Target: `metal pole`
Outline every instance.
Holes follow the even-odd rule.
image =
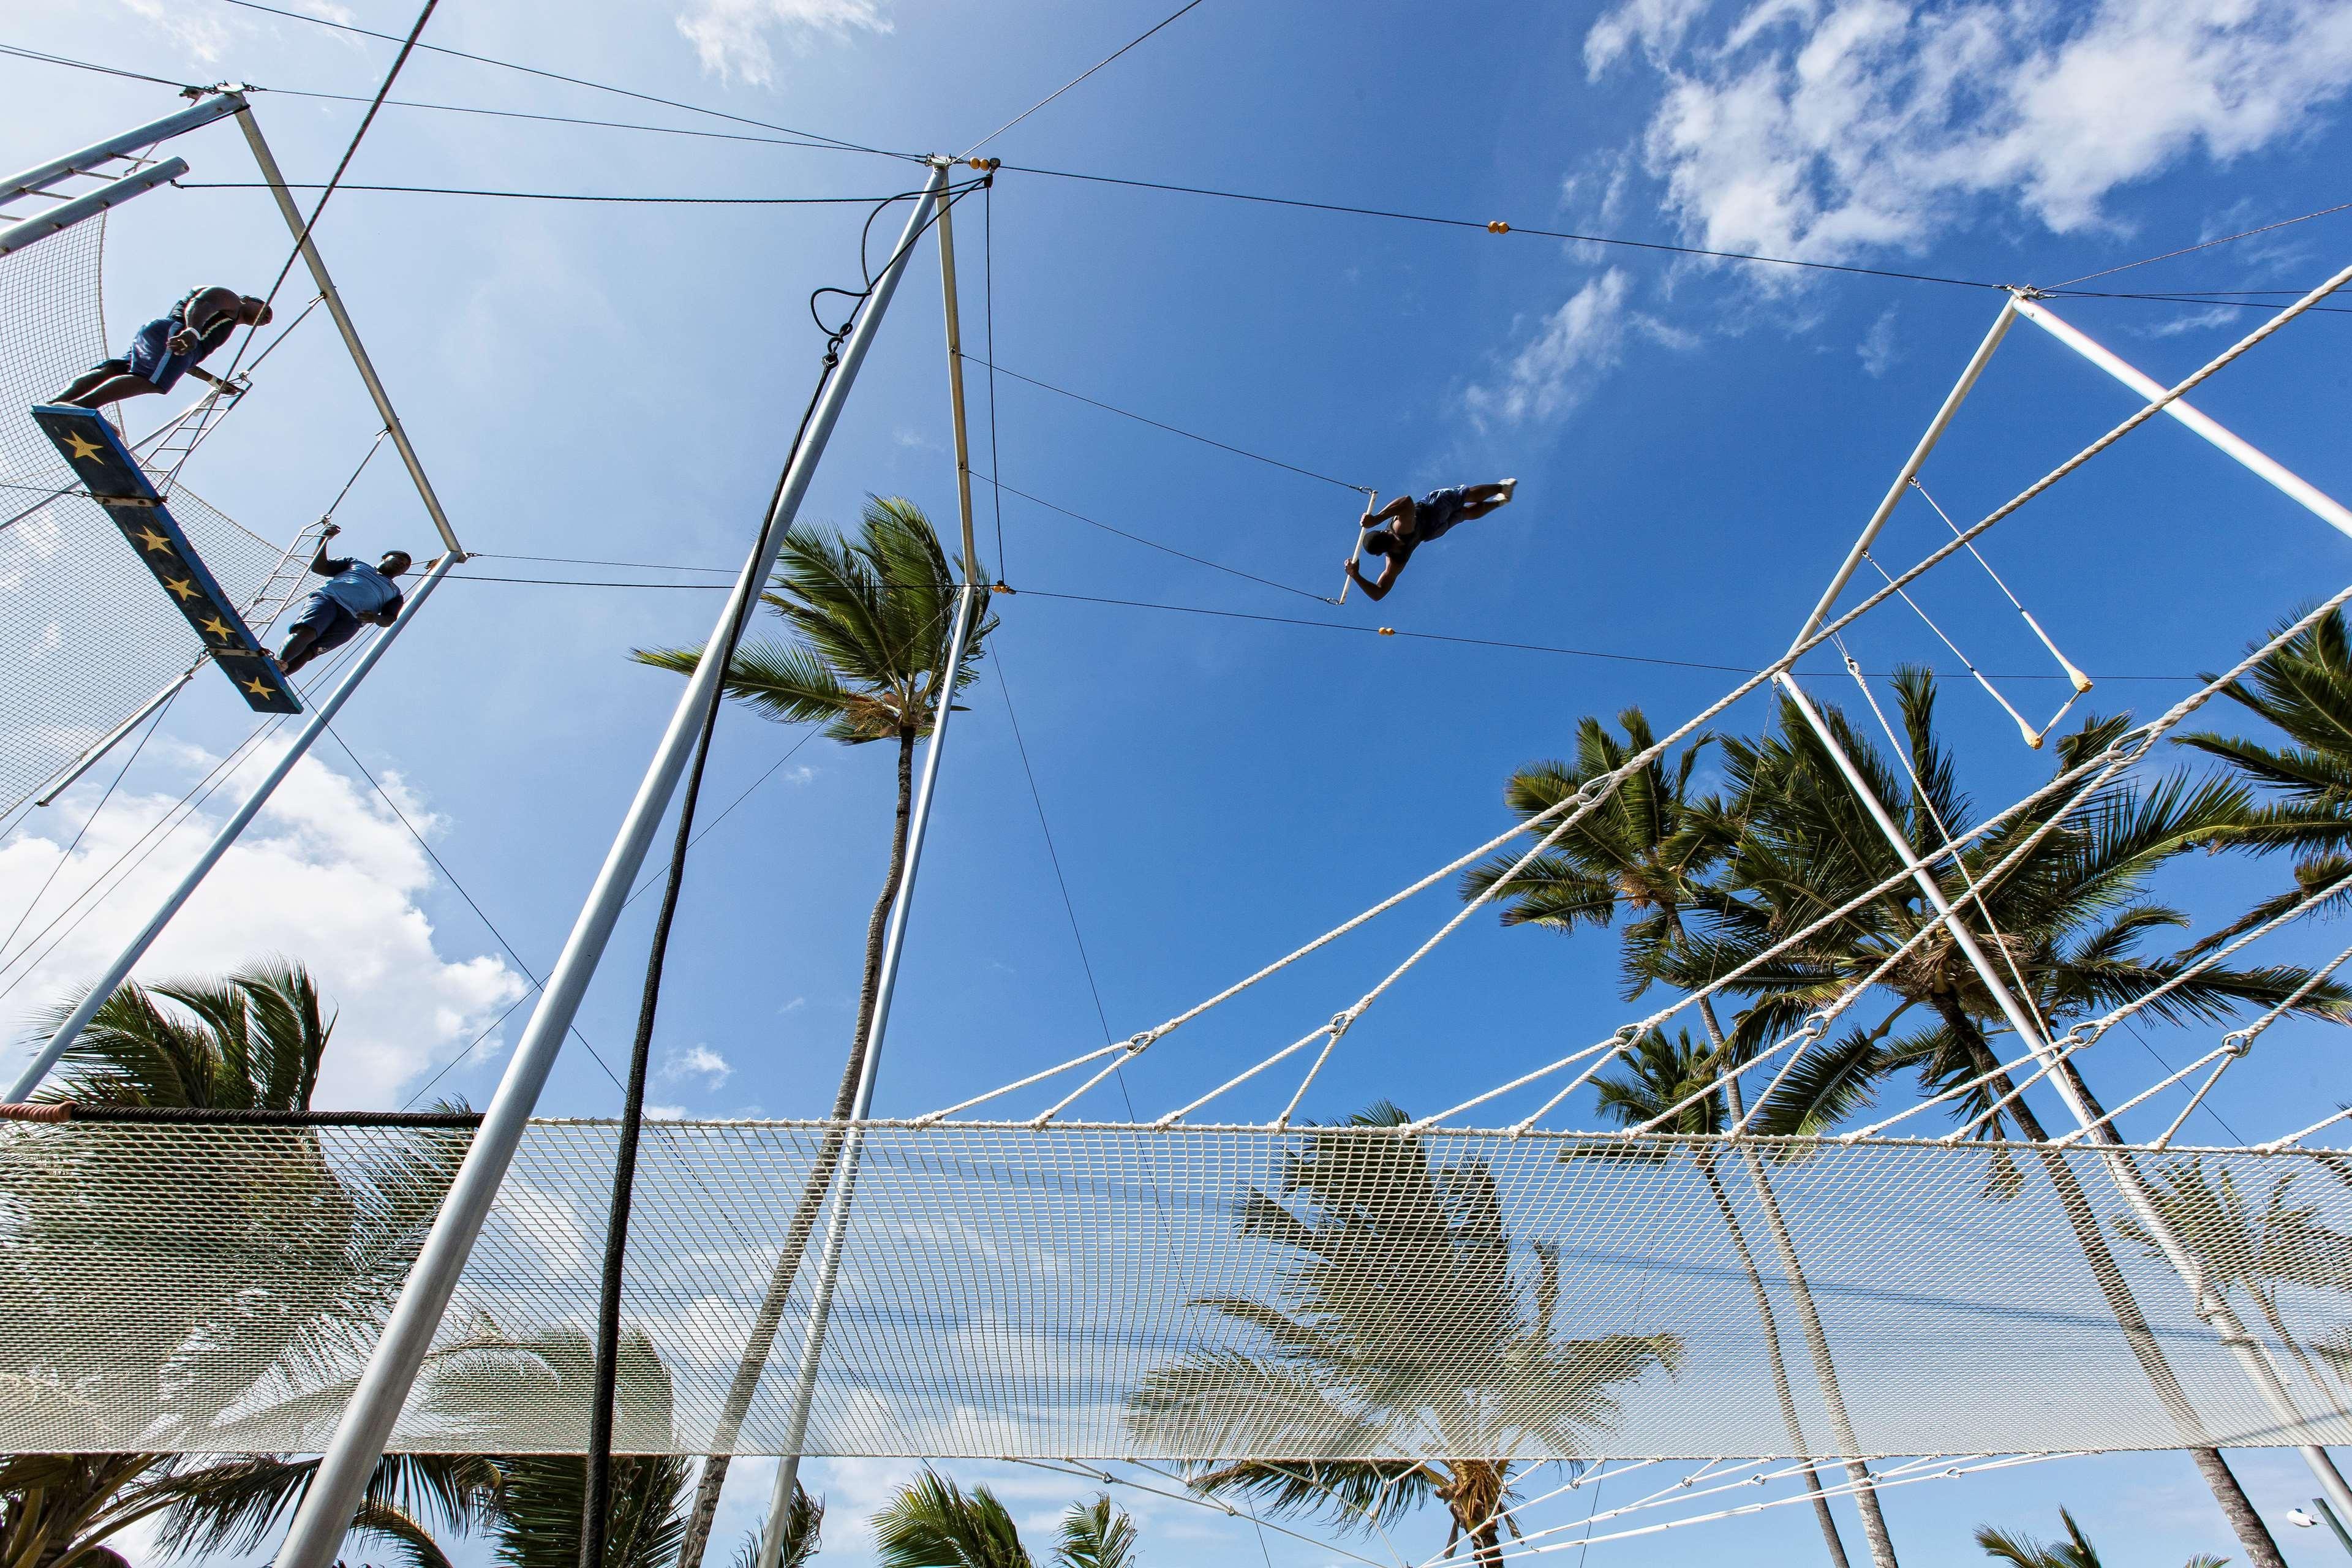
[[[116,180],[39,215],[0,230],[0,255],[5,255],[61,231],[187,173],[190,165],[176,157]]]
[[[949,195],[943,183],[948,162],[936,160],[942,182],[935,186],[953,440],[965,560],[965,581],[960,592],[946,675],[938,690],[937,713],[911,816],[905,869],[888,918],[874,1005],[840,1160],[840,1181],[834,1196],[809,1323],[806,1329],[784,1449],[753,1568],[780,1568],[783,1534],[798,1484],[798,1473],[862,1152],[863,1122],[869,1113],[926,833],[958,680],[983,589],[974,542],[958,301]]]
[[[1802,644],[1827,617],[1874,539],[1948,427],[2014,321],[2019,306],[2013,297],[2004,306],[1877,507],[1792,643],[1791,649]]]
[[[2126,1155],[2108,1153],[2103,1162],[2114,1184],[2191,1292],[2194,1310],[2237,1357],[2264,1400],[2289,1431],[2302,1429],[2307,1421],[2265,1354],[2193,1255],[2182,1244]],[[1912,877],[2019,1037],[2025,1042],[2069,1112],[2097,1143],[2113,1149],[2121,1136],[2089,1106],[2035,1019],[2016,997],[1927,869],[1914,864]],[[1912,858],[1907,840],[1793,678],[1785,671],[1775,677],[1891,847],[1906,861]],[[2352,1491],[2322,1447],[2299,1445],[2312,1473],[2339,1507],[2352,1513]]]
[[[403,629],[414,619],[436,585],[457,562],[455,554],[443,556],[427,573],[396,620],[370,643],[334,689],[313,710],[286,751],[236,810],[143,928],[120,953],[7,1092],[8,1102],[23,1102],[34,1091],[100,1008],[119,987],[207,874],[213,869]]]
[[[961,349],[959,298],[951,232],[951,200],[943,188],[937,196],[937,218],[950,386],[951,422],[966,582],[977,584],[981,579],[975,542],[965,405],[962,353]]]
[[[2163,411],[2341,532],[2352,537],[2352,511],[2180,397],[2165,403]],[[2165,398],[2166,389],[2049,310],[2047,307],[2022,294],[2013,297],[2012,306],[2059,341],[2150,403]]]
[[[0,205],[45,188],[70,175],[90,172],[115,157],[124,157],[238,110],[243,101],[236,94],[211,95],[195,105],[0,182]]]
[[[187,669],[162,689],[133,713],[79,757],[34,800],[37,807],[47,807],[73,784],[121,740],[182,689],[209,658],[209,654],[201,655]]]
[[[830,1215],[818,1279],[804,1339],[784,1447],[754,1568],[780,1568],[782,1538],[794,1492],[860,1164],[864,1121],[868,1117],[917,879],[918,868],[953,704],[951,699],[983,588],[969,579],[960,592],[950,659],[909,827],[905,872],[890,912],[875,1005],[841,1159],[841,1173]]]
[[[719,661],[704,658],[689,679],[530,1021],[319,1468],[277,1558],[278,1568],[330,1568],[433,1338],[694,744],[705,705],[719,699]],[[765,584],[928,213],[919,202],[821,397],[763,530],[711,632],[709,646],[719,647],[747,600]],[[944,170],[934,172],[932,191],[946,182]]]
[[[339,332],[434,524],[449,551],[463,552],[452,526],[376,372],[313,238],[305,232],[305,221],[248,105],[239,94],[231,93],[240,112],[238,120],[258,167],[269,185],[289,230],[299,238],[302,258],[338,328]]]

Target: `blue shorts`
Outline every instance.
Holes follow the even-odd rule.
[[[172,317],[151,321],[139,330],[125,358],[131,374],[150,381],[161,391],[168,391],[195,361],[194,353],[175,353],[168,348],[169,340],[181,327]]]
[[[313,592],[309,596],[300,613],[289,627],[289,636],[306,631],[316,631],[310,647],[320,651],[331,649],[346,642],[360,630],[360,621],[348,608],[321,592]]]
[[[1468,503],[1465,487],[1454,486],[1433,489],[1416,501],[1414,530],[1416,545],[1442,537],[1461,521],[1461,513]]]

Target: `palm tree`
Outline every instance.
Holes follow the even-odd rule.
[[[59,1197],[12,1216],[3,1258],[11,1299],[49,1311],[12,1334],[0,1370],[37,1387],[59,1366],[82,1365],[77,1391],[122,1440],[121,1452],[8,1456],[0,1459],[0,1563],[8,1568],[58,1568],[106,1561],[105,1540],[135,1521],[166,1510],[166,1545],[194,1552],[257,1542],[276,1515],[257,1504],[274,1459],[202,1459],[140,1447],[138,1440],[173,1432],[219,1453],[232,1434],[215,1413],[255,1386],[251,1367],[264,1364],[263,1382],[301,1379],[386,1311],[463,1152],[461,1136],[418,1131],[368,1163],[331,1163],[314,1136],[298,1133],[197,1192],[154,1181],[138,1149],[109,1140],[79,1142],[62,1154],[32,1145],[11,1157],[47,1163]],[[308,973],[292,963],[271,960],[217,979],[119,988],[68,1051],[46,1098],[90,1104],[215,1109],[307,1110],[333,1025]],[[152,1305],[156,1340],[172,1347],[161,1365],[131,1356],[94,1386],[77,1351],[74,1317],[41,1258],[79,1256],[131,1229],[155,1238],[158,1258],[178,1258],[183,1237],[236,1226],[241,1217],[284,1251],[276,1286],[265,1298],[218,1279],[200,1257],[163,1264],[136,1288]],[[393,1457],[373,1477],[353,1529],[421,1568],[443,1568],[434,1528],[463,1529],[477,1515],[490,1478],[478,1460]],[[107,1198],[125,1190],[142,1194],[135,1210]],[[220,1532],[196,1522],[190,1508],[208,1510]]]
[[[2013,1535],[1988,1526],[1979,1528],[1973,1539],[1990,1558],[2021,1568],[2102,1568],[2100,1557],[2070,1512],[2062,1507],[2061,1517],[2066,1532],[2064,1541],[2044,1543],[2022,1535]],[[2227,1560],[2202,1553],[2189,1558],[2186,1568],[2222,1568]]]
[[[988,1487],[976,1485],[968,1494],[957,1482],[929,1469],[899,1489],[875,1517],[877,1558],[883,1568],[1034,1568],[1034,1560],[1022,1542],[1009,1510]],[[1138,1560],[1136,1528],[1130,1516],[1113,1505],[1108,1494],[1099,1494],[1092,1504],[1073,1504],[1062,1518],[1052,1562],[1058,1568],[1133,1568]]]
[[[2235,1173],[2226,1166],[2210,1173],[2201,1159],[2193,1157],[2163,1166],[2151,1184],[2150,1199],[2159,1217],[2204,1268],[2208,1282],[2221,1290],[2239,1289],[2253,1300],[2273,1334],[2340,1418],[2352,1419],[2352,1412],[2290,1329],[2279,1304],[2279,1288],[2285,1284],[2336,1289],[2352,1289],[2352,1237],[2322,1224],[2316,1205],[2294,1205],[2287,1199],[2298,1175],[2292,1172],[2276,1179],[2259,1209],[2239,1190]],[[2114,1228],[2152,1258],[2165,1257],[2155,1237],[2131,1215],[2119,1215]]]
[[[2250,801],[2237,785],[2168,779],[2143,790],[2122,779],[2103,784],[2064,822],[2052,826],[2072,795],[2063,791],[2007,819],[1936,872],[1956,905],[1976,885],[1983,900],[1965,909],[2021,1000],[2053,1029],[2184,976],[2193,954],[2142,952],[2154,933],[2188,925],[2187,916],[2147,897],[2147,882],[2165,863],[2244,823]],[[1748,1000],[1733,1044],[1744,1055],[1782,1037],[1918,937],[1875,983],[1891,1004],[1875,1025],[1826,1043],[1790,1073],[1776,1103],[1760,1108],[1759,1131],[1835,1118],[1888,1078],[1909,1071],[1928,1093],[1982,1079],[1948,1103],[1982,1138],[2048,1138],[2038,1116],[2000,1067],[1990,1043],[2005,1026],[1999,1006],[1916,885],[1906,879],[1735,983]],[[1755,741],[1727,741],[1724,751],[1743,829],[1697,931],[1674,957],[1668,978],[1690,989],[1725,973],[1883,882],[1901,866],[1801,713],[1784,702],[1776,730]],[[1832,706],[1822,719],[1917,856],[1975,823],[1952,759],[1935,731],[1933,677],[1911,668],[1895,678],[1906,763],[1898,770]],[[2197,1430],[2195,1416],[2108,1247],[2095,1214],[2063,1154],[2045,1150],[2039,1157],[2105,1300],[2162,1403],[2186,1433]],[[2308,974],[2291,966],[2214,966],[2191,975],[2146,1010],[2162,1022],[2212,1022],[2242,1006],[2282,1003]],[[2256,1568],[2284,1568],[2274,1543],[2217,1449],[2197,1447],[2191,1451]],[[2118,738],[2128,720],[2091,720],[2058,745],[2057,767],[2066,770]],[[2341,988],[2323,984],[2298,1005],[2306,1015],[2343,1017],[2348,1002]],[[2105,1112],[2070,1059],[2053,1070],[2097,1115]],[[2021,1177],[2001,1165],[1993,1197],[2012,1193]],[[2019,861],[1988,885],[1987,873],[2014,851]],[[1907,1035],[1887,1038],[1913,1013],[1925,1019]]]
[[[1630,774],[1553,846],[1514,873],[1519,853],[1498,856],[1467,872],[1461,890],[1465,900],[1500,885],[1504,925],[1530,924],[1569,933],[1581,924],[1607,927],[1622,918],[1621,957],[1628,1000],[1644,993],[1685,942],[1685,911],[1705,908],[1715,896],[1711,879],[1738,836],[1739,821],[1716,797],[1693,798],[1692,779],[1711,736],[1702,735],[1668,762],[1664,752]],[[1592,715],[1579,722],[1575,763],[1542,762],[1516,771],[1506,785],[1506,804],[1525,820],[1542,816],[1654,744],[1654,732],[1641,709],[1622,711],[1622,742]],[[1838,1430],[1850,1428],[1830,1346],[1762,1158],[1748,1148],[1744,1157],[1791,1289],[1815,1373]],[[1767,1355],[1796,1458],[1810,1454],[1794,1406],[1769,1300],[1750,1260],[1749,1274],[1763,1325]],[[1850,1459],[1847,1468],[1876,1568],[1895,1568],[1893,1545],[1866,1465]],[[1710,998],[1701,997],[1697,1008],[1714,1048],[1706,1057],[1712,1071],[1723,1075],[1738,1063]],[[1846,1568],[1847,1559],[1827,1498],[1816,1496],[1812,1504],[1833,1568]],[[1745,1118],[1738,1079],[1724,1075],[1721,1099],[1731,1125]],[[1699,1086],[1690,1085],[1657,1106],[1654,1116]],[[1822,1491],[1810,1463],[1802,1472],[1809,1491]],[[1734,1220],[1734,1239],[1745,1261],[1748,1250]]]
[[[1520,1278],[1493,1174],[1482,1164],[1436,1165],[1423,1137],[1399,1135],[1406,1113],[1382,1102],[1337,1126],[1308,1130],[1304,1152],[1286,1154],[1279,1197],[1252,1189],[1239,1205],[1237,1229],[1293,1252],[1278,1301],[1213,1297],[1197,1301],[1263,1339],[1265,1351],[1197,1350],[1149,1373],[1129,1404],[1129,1425],[1141,1445],[1177,1451],[1256,1454],[1342,1449],[1430,1456],[1416,1460],[1319,1461],[1295,1468],[1253,1459],[1190,1466],[1193,1488],[1256,1494],[1276,1512],[1327,1512],[1347,1526],[1382,1522],[1433,1500],[1451,1513],[1449,1548],[1465,1540],[1484,1568],[1498,1563],[1517,1453],[1531,1447],[1551,1458],[1577,1455],[1619,1415],[1615,1391],[1678,1364],[1682,1343],[1674,1334],[1612,1334],[1580,1341],[1554,1338],[1561,1280],[1557,1248],[1533,1241],[1534,1279]]]
[[[1719,1079],[1722,1048],[1700,1049],[1683,1033],[1671,1040],[1654,1031],[1632,1044],[1622,1069],[1595,1081],[1601,1112],[1626,1127],[1667,1121],[1663,1131],[1685,1135],[1718,1136],[1727,1130],[1723,1099],[1699,1093]],[[1732,1201],[1717,1170],[1718,1151],[1700,1143],[1694,1146],[1694,1162],[1725,1223],[1736,1254],[1750,1287],[1763,1332],[1778,1405],[1796,1458],[1804,1461],[1799,1474],[1809,1493],[1833,1563],[1843,1568],[1846,1562],[1837,1528],[1810,1453],[1780,1347],[1776,1314]],[[1868,1469],[1859,1459],[1848,1461],[1849,1475],[1857,1484],[1856,1498],[1868,1498],[1874,1510],[1875,1491],[1866,1484]],[[1622,1159],[1632,1151],[1612,1148],[1612,1155]]]
[[[795,530],[787,536],[776,578],[762,600],[787,626],[791,639],[749,638],[739,647],[724,680],[725,692],[781,723],[820,723],[826,737],[847,746],[890,740],[896,746],[897,806],[887,873],[870,915],[858,1011],[833,1116],[839,1122],[852,1109],[876,1000],[888,911],[901,884],[911,814],[914,746],[936,722],[950,658],[957,584],[930,521],[904,498],[868,497],[856,541],[817,530]],[[800,1201],[720,1417],[719,1431],[730,1435],[749,1410],[808,1239],[838,1163],[838,1135],[825,1142]],[[723,1452],[706,1460],[680,1567],[698,1568],[730,1461]],[[687,675],[699,666],[700,648],[636,650],[636,661]],[[976,617],[967,640],[959,689],[972,680],[995,619]]]
[[[2222,688],[2225,694],[2282,732],[2287,743],[2279,747],[2236,736],[2200,731],[2178,737],[2178,742],[2219,758],[2266,800],[2242,826],[2217,837],[2217,842],[2263,851],[2285,849],[2295,854],[2294,888],[2266,900],[2208,941],[2218,942],[2271,919],[2352,872],[2352,640],[2340,610],[2333,610],[2257,664],[2246,679]],[[2346,894],[2326,902],[2343,904]]]

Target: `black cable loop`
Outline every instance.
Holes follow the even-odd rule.
[[[581,1568],[604,1568],[610,1507],[621,1296],[652,1036],[669,940],[692,839],[696,807],[725,690],[724,680],[753,607],[762,597],[759,583],[750,583],[715,647],[705,647],[702,658],[719,659],[719,672],[704,710],[680,804],[672,855],[648,954],[618,1134],[602,1275],[580,1553]],[[823,395],[839,368],[841,347],[877,287],[869,271],[860,291],[824,288],[811,293],[810,310],[814,318],[816,300],[825,292],[844,293],[854,300],[849,315],[838,330],[827,329],[820,376],[806,405],[754,541],[765,539]],[[926,219],[891,257],[885,272],[902,259],[935,219]],[[894,196],[877,205],[872,217],[904,196]],[[950,204],[963,193],[949,191]]]

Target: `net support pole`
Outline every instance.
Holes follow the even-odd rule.
[[[1927,459],[2016,319],[2020,303],[2012,297],[2004,306],[1886,491],[1790,647],[1793,652],[1823,623],[1885,524]]]
[[[110,183],[35,216],[0,229],[0,256],[5,256],[61,231],[190,172],[186,161],[174,157]]]
[[[299,241],[300,254],[355,366],[426,510],[448,551],[463,552],[459,542],[370,357],[302,215],[248,104],[238,93],[226,95],[236,100],[238,120],[258,169],[268,184],[284,221]]]
[[[2352,537],[2352,510],[2181,398],[2176,397],[2164,404],[2163,411],[2340,532]],[[2045,305],[2021,292],[2012,296],[2012,309],[2149,403],[2164,398],[2168,390],[2051,311]]]
[[[804,1334],[783,1449],[752,1568],[781,1568],[783,1538],[799,1483],[799,1470],[860,1166],[865,1121],[869,1117],[931,808],[957,689],[985,589],[978,567],[972,518],[950,200],[944,183],[949,161],[935,159],[937,216],[946,327],[951,415],[966,578],[959,593],[947,668],[938,692],[935,720],[910,818],[904,872],[888,916],[874,1005],[864,1047],[812,1305]]]
[[[2266,1354],[2164,1214],[2129,1156],[2113,1149],[2121,1137],[2084,1098],[2034,1016],[2024,1007],[1927,868],[1913,865],[1912,878],[2019,1038],[2026,1044],[2069,1113],[2095,1143],[2106,1147],[2103,1162],[2116,1188],[2190,1292],[2194,1311],[2231,1351],[2285,1432],[2300,1431],[2307,1420]],[[1785,670],[1774,678],[1832,760],[1846,784],[1897,856],[1907,861],[1915,858],[1905,836],[1793,677]],[[2352,1491],[2323,1447],[2308,1443],[2297,1445],[2315,1477],[2339,1508],[2352,1511]]]
[[[0,181],[0,205],[39,193],[72,176],[95,174],[114,159],[135,157],[141,151],[236,112],[243,102],[232,93],[207,96],[193,106]],[[127,174],[47,211],[0,228],[0,255],[8,254],[187,173],[188,164],[175,158]]]
[[[44,808],[51,805],[129,734],[186,686],[205,661],[202,656],[184,671],[154,694],[135,711],[50,780],[35,797],[34,805]]]
[[[689,679],[608,853],[450,1188],[280,1548],[276,1568],[331,1568],[432,1341],[697,740],[705,707],[719,700],[722,668],[716,659],[702,659]],[[714,626],[708,646],[719,647],[748,599],[764,586],[928,215],[926,203],[919,203],[842,352],[841,363],[821,395],[762,531]],[[936,171],[926,195],[945,185],[944,169]]]
[[[458,559],[453,552],[432,565],[395,621],[372,640],[333,689],[312,710],[291,743],[235,811],[142,930],[126,945],[7,1091],[8,1102],[25,1102],[101,1007],[121,985],[205,877],[215,868],[402,631],[413,621],[430,595]]]

